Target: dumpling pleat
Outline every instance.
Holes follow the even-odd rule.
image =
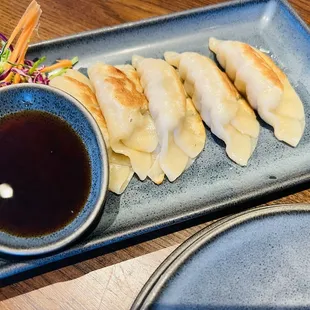
[[[176,129],[174,133],[174,139],[176,144],[191,158],[197,157],[205,143],[205,129],[203,125],[202,126],[202,121],[200,116],[197,112],[195,108],[191,99],[187,97],[186,102],[186,117],[181,127]]]
[[[175,143],[173,135],[171,133],[167,133],[166,137],[163,140],[161,147],[161,151],[159,157],[159,162],[162,169],[165,173],[171,182],[175,180],[179,176],[180,176],[187,166],[189,158],[183,150]]]

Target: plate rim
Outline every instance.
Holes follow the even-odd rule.
[[[259,219],[263,217],[275,216],[280,214],[303,213],[310,213],[310,203],[292,203],[288,204],[277,204],[270,206],[264,206],[247,210],[237,214],[228,216],[213,223],[199,231],[178,246],[155,270],[144,285],[136,297],[130,309],[133,310],[144,310],[149,308],[160,293],[167,282],[184,263],[201,247],[211,242],[222,234],[230,230],[231,228],[242,225],[255,219]]]

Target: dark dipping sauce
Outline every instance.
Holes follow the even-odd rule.
[[[71,127],[63,120],[47,112],[35,111],[25,111],[7,115],[0,119],[0,144],[1,148],[0,159],[0,230],[15,235],[25,237],[45,235],[59,230],[75,218],[86,203],[90,191],[91,181],[91,173],[89,157],[86,149],[81,139]]]

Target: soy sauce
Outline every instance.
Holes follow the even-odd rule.
[[[0,119],[0,230],[16,235],[25,237],[45,235],[54,232],[63,227],[75,218],[83,207],[89,195],[91,183],[91,173],[89,157],[86,149],[81,139],[65,121],[47,112],[35,111],[25,111],[8,115]]]

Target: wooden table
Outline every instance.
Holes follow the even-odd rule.
[[[102,249],[89,255],[87,260],[78,262],[76,258],[72,261],[63,262],[63,267],[5,287],[0,289],[0,309],[20,309],[24,310],[33,309],[75,309],[79,310],[86,309],[119,310],[128,309],[145,282],[162,261],[180,244],[195,233],[212,222],[212,217],[208,216],[191,222],[175,226],[170,228]],[[221,0],[177,0],[171,1],[151,0],[39,0],[43,11],[38,35],[33,38],[32,42],[40,41],[74,33],[122,23],[216,3],[225,2]],[[0,31],[5,34],[10,34],[30,0],[1,0]],[[278,194],[266,197],[262,200],[256,201],[255,205],[265,204],[310,202],[310,184],[306,184]],[[306,22],[310,24],[310,2],[306,0],[290,0],[290,2]]]

